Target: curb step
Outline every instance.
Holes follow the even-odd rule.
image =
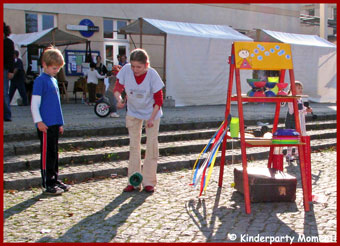
[[[92,164],[97,162],[119,160],[127,160],[129,157],[129,145],[118,147],[104,147],[100,149],[71,151],[59,153],[59,166],[63,166],[68,164],[81,163],[85,163]],[[196,153],[200,153],[207,143],[210,138],[198,139],[173,142],[159,143],[159,152],[160,156],[167,156],[175,154]],[[10,156],[4,157],[4,172],[15,172],[28,169],[32,170],[40,168],[40,153],[35,154],[16,156]],[[327,130],[327,132],[322,131],[313,131],[313,135],[311,135],[311,142],[320,139],[336,138],[336,130]],[[240,147],[239,141],[235,141],[232,147],[231,141],[227,141],[227,149],[235,148],[235,149]],[[142,154],[143,155],[145,148],[145,144],[141,144]]]
[[[90,165],[71,165],[60,167],[59,178],[67,182],[82,182],[91,179],[108,178],[112,175],[127,176],[127,171],[128,161],[109,162],[104,162],[94,163]],[[9,190],[22,190],[41,186],[41,175],[40,170],[36,170],[15,172],[11,173],[4,173],[4,189]],[[159,158],[158,172],[173,171],[185,168],[192,168],[198,156],[197,152],[194,154],[188,154],[168,156],[168,157],[163,156]],[[259,160],[263,160],[268,158],[268,148],[249,148],[247,151],[247,158],[252,161]],[[332,147],[336,147],[337,143],[336,139],[332,139],[325,144],[318,140],[314,140],[311,146],[312,151],[317,151],[323,149],[327,149]],[[228,150],[226,156],[226,163],[231,163],[233,156],[233,163],[241,163],[241,153],[240,149]],[[220,151],[216,161],[216,165],[219,166],[220,156]],[[264,152],[263,149],[267,149]]]
[[[59,140],[59,150],[62,151],[75,151],[83,149],[93,149],[107,147],[116,147],[130,144],[128,135],[115,135],[113,136],[79,137],[69,138],[62,136]],[[192,130],[180,130],[168,132],[160,132],[159,137],[159,143],[172,142],[190,139],[210,139],[216,131],[217,127],[215,128],[208,128]],[[25,141],[4,143],[4,156],[6,157],[16,155],[22,155],[36,153],[40,153],[40,145],[36,135],[34,140],[27,140]],[[321,125],[313,123],[314,124],[309,123],[307,126],[307,131],[336,128],[336,121],[324,121]],[[248,126],[246,130],[256,129],[256,126]],[[146,138],[144,133],[142,136],[142,143],[145,143]],[[284,124],[279,124],[278,127],[284,127]],[[273,126],[269,125],[270,129]]]
[[[126,127],[109,127],[107,128],[85,129],[65,129],[64,137],[80,137],[89,136],[87,137],[96,136],[121,135],[123,134],[127,135],[128,133]],[[223,121],[210,121],[206,122],[193,122],[189,123],[167,124],[160,124],[160,132],[166,131],[181,130],[203,129],[206,128],[218,128]],[[5,143],[16,141],[25,141],[35,139],[37,138],[36,130],[28,133],[4,134],[3,138]],[[306,117],[307,126],[316,124],[318,122],[337,120],[337,114],[333,115],[324,115],[318,116],[318,120],[313,121],[310,116]],[[245,120],[244,122],[246,126],[255,126],[259,120]],[[263,119],[262,118],[261,122],[273,122],[273,118]],[[283,124],[285,118],[280,118],[279,123]]]

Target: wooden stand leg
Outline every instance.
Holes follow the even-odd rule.
[[[305,161],[304,150],[302,145],[299,145],[298,147],[300,162],[300,170],[302,186],[303,191],[303,195],[304,207],[305,211],[309,211],[310,210],[309,203],[309,192],[307,180],[306,170]]]
[[[305,144],[304,146],[303,144],[305,163],[305,170],[307,182],[308,192],[308,200],[311,201],[312,201],[312,185],[311,166],[311,159],[310,140],[310,136],[302,136],[303,141]]]

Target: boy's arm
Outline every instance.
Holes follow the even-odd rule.
[[[43,132],[47,132],[48,127],[43,123],[40,113],[39,108],[40,108],[41,100],[41,96],[36,95],[32,95],[31,104],[31,111],[34,123],[36,123],[38,127],[39,130]]]

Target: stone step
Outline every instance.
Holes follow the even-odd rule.
[[[86,149],[94,149],[108,147],[115,147],[127,145],[129,144],[129,139],[127,135],[114,135],[112,136],[97,136],[93,137],[89,136],[73,137],[68,137],[62,136],[59,140],[59,151],[62,152],[74,151]],[[208,139],[213,135],[217,128],[209,128],[197,129],[164,131],[159,133],[159,142],[161,143],[185,140],[204,139]],[[4,142],[4,156],[6,157],[16,155],[23,155],[36,153],[40,153],[40,144],[36,135],[34,140],[29,140],[17,142]],[[318,121],[318,123],[313,123],[309,122],[307,125],[307,131],[318,130],[323,129],[336,128],[336,121]],[[260,127],[252,125],[247,126],[247,130],[255,129]],[[143,134],[142,143],[145,143],[145,134]],[[279,124],[278,127],[284,127],[284,124]],[[272,124],[267,126],[271,128]]]
[[[67,183],[74,183],[87,181],[91,179],[95,179],[122,176],[127,176],[128,160],[118,160],[116,161],[107,161],[88,164],[81,164],[77,165],[73,164],[68,164],[60,167],[59,172],[59,178]],[[37,170],[29,170],[5,173],[4,174],[4,189],[9,190],[22,190],[41,186],[41,175],[40,170],[36,169]],[[169,156],[160,156],[158,164],[158,172],[162,172],[178,170],[185,168],[192,168],[196,160],[199,156],[198,153],[185,153],[183,154],[177,154]],[[249,160],[248,165],[251,165],[251,161],[258,160],[263,160],[268,158],[268,148],[262,148],[257,147],[253,148],[247,148],[247,159]],[[323,149],[333,148],[336,147],[336,139],[320,140],[315,140],[311,141],[311,147],[312,151],[319,151]],[[229,149],[228,147],[226,154],[226,164],[241,162],[241,149]],[[219,165],[221,153],[219,151],[215,166]],[[218,175],[217,173],[213,175]]]
[[[77,163],[81,164],[88,163],[90,164],[104,161],[123,160],[127,160],[129,156],[129,148],[128,144],[123,146],[113,147],[108,146],[96,149],[80,149],[71,151],[59,152],[59,166],[63,166]],[[159,143],[159,152],[160,156],[168,156],[177,154],[194,153],[200,153],[207,143],[210,138],[214,134],[210,134],[206,139],[184,140],[182,141]],[[40,153],[33,153],[33,154],[14,156],[8,156],[4,157],[4,172],[15,172],[25,170],[34,170],[40,168]],[[334,129],[318,130],[311,131],[313,134],[308,133],[311,137],[312,141],[336,138],[336,130]],[[228,149],[235,148],[233,149],[239,148],[239,141],[234,141],[233,146],[231,141],[228,141]],[[142,144],[142,157],[144,154],[145,144]]]
[[[126,135],[127,131],[126,127],[118,127],[96,128],[90,128],[72,129],[68,130],[66,124],[65,128],[64,137],[82,137],[86,136],[89,137],[94,136],[96,137],[101,136]],[[206,122],[195,122],[172,124],[160,124],[160,132],[164,131],[183,130],[201,129],[208,128],[217,128],[221,123],[221,121],[210,121]],[[36,131],[29,132],[13,133],[7,133],[4,131],[3,141],[7,143],[17,141],[28,141],[36,139],[37,135]],[[308,125],[318,125],[320,121],[321,123],[320,127],[322,127],[323,121],[336,121],[337,117],[335,113],[334,115],[324,115],[318,116],[318,119],[313,121],[310,116],[306,116],[306,121]],[[259,120],[245,120],[245,126],[255,125]],[[261,122],[273,122],[272,118],[268,119],[262,119]],[[280,118],[278,122],[282,123],[284,122],[284,118]]]

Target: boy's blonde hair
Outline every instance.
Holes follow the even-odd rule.
[[[42,56],[42,60],[40,60],[46,64],[46,66],[51,66],[55,65],[56,66],[63,67],[65,63],[64,60],[62,53],[56,48],[52,46],[46,48],[43,53]]]

